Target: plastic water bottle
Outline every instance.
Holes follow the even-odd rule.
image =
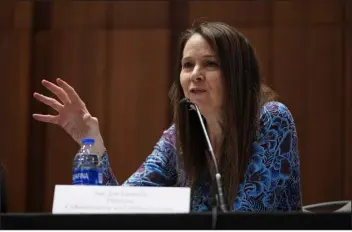
[[[93,152],[94,143],[94,139],[90,138],[82,138],[82,146],[76,155],[73,162],[73,178],[72,176],[73,185],[103,185],[103,178],[100,157],[97,153]]]

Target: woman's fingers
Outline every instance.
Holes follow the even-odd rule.
[[[36,120],[43,122],[51,123],[54,124],[58,124],[58,116],[50,115],[34,114],[33,113],[33,118]]]
[[[71,101],[71,102],[76,103],[81,103],[82,101],[78,94],[76,92],[73,87],[72,87],[66,82],[59,78],[56,80],[58,85],[66,92],[68,96]]]
[[[63,108],[63,105],[61,104],[55,99],[48,97],[47,97],[43,95],[38,93],[34,93],[34,95],[33,96],[39,101],[51,107],[58,112]]]
[[[42,83],[45,87],[55,94],[64,104],[66,104],[70,103],[70,100],[66,92],[60,87],[46,80],[43,80]]]

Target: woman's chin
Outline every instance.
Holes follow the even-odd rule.
[[[199,107],[201,107],[202,104],[203,106],[207,103],[207,99],[206,98],[202,96],[197,95],[195,96],[190,96],[190,101],[195,104]]]
[[[202,102],[203,101],[196,102],[198,101],[191,101],[194,103],[198,106],[200,113],[204,116],[206,116],[209,112],[209,105]]]

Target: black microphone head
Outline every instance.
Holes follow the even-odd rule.
[[[180,100],[180,105],[187,108],[188,110],[192,110],[192,103],[188,98],[184,98]]]
[[[190,101],[190,99],[186,98],[184,98],[180,100],[180,104],[183,106],[187,107],[188,110],[193,111],[191,110],[197,111],[195,104]]]
[[[190,106],[191,104],[190,100],[188,98],[184,98],[180,100],[180,104],[186,106]]]

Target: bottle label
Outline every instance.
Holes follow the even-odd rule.
[[[73,178],[72,176],[73,185],[102,185],[103,183],[103,178],[102,169],[82,168],[75,168],[73,171]]]

